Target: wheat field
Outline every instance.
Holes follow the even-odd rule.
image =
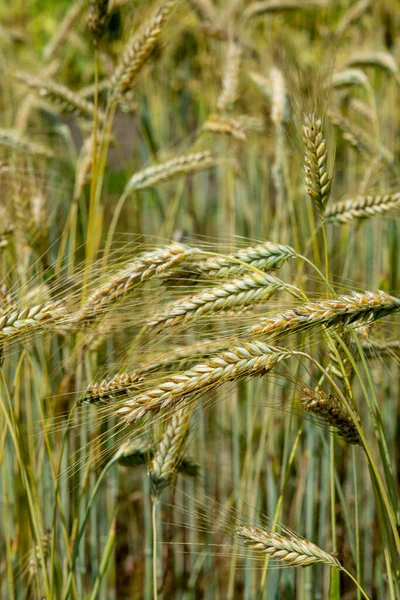
[[[396,0],[66,0],[27,0],[0,4],[0,114],[0,598],[7,600],[201,600],[400,600],[400,268],[400,110],[400,6]]]

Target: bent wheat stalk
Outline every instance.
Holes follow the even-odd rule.
[[[350,295],[340,296],[335,299],[309,303],[284,312],[272,317],[263,319],[251,328],[249,333],[253,335],[259,335],[278,336],[284,333],[297,331],[320,325],[330,327],[350,324],[354,322],[363,323],[369,323],[394,312],[400,310],[400,299],[394,297],[380,290],[376,292],[354,293]]]
[[[178,404],[186,398],[193,397],[216,388],[228,381],[235,381],[250,377],[260,376],[270,371],[283,359],[292,356],[290,352],[273,348],[260,341],[253,341],[236,347],[229,351],[220,353],[182,373],[174,375],[152,388],[128,399],[116,410],[116,414],[127,424],[133,423],[150,412],[156,412],[169,409]]]

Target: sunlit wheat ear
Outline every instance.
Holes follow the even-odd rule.
[[[34,142],[22,136],[17,132],[13,130],[0,129],[0,147],[4,146],[13,150],[18,153],[31,155],[48,159],[54,158],[53,152],[48,148],[36,142]]]
[[[242,50],[241,46],[235,41],[231,40],[228,45],[226,60],[224,67],[224,75],[222,85],[222,90],[217,102],[217,107],[219,111],[223,113],[231,110],[237,98],[238,94],[239,73]]]
[[[304,386],[301,393],[300,404],[304,410],[319,417],[323,421],[327,424],[335,428],[337,435],[350,444],[361,445],[361,440],[356,427],[346,407],[340,399],[331,394],[327,395],[321,390],[314,389]]]
[[[26,73],[17,73],[16,76],[18,80],[37,92],[40,97],[55,105],[61,112],[67,113],[71,113],[91,119],[94,119],[95,109],[93,104],[83,98],[77,93],[71,90],[65,86],[50,80],[41,79]],[[98,118],[100,122],[104,121],[104,114],[98,110]]]
[[[275,316],[263,319],[251,328],[249,333],[255,335],[278,336],[286,332],[298,331],[320,325],[324,325],[328,327],[337,326],[344,326],[356,322],[360,324],[373,321],[400,310],[400,300],[380,290],[376,292],[354,293],[350,295],[340,296],[335,299],[309,303],[281,313]]]
[[[192,172],[216,165],[216,160],[210,151],[203,151],[180,156],[174,158],[168,161],[147,168],[134,174],[130,179],[126,185],[123,194],[128,195],[134,191],[152,187],[160,182],[169,180],[179,175]]]
[[[320,216],[323,221],[326,205],[330,197],[332,179],[328,173],[328,167],[327,163],[328,159],[325,139],[322,127],[322,120],[314,114],[305,115],[303,128],[305,148],[305,177],[306,191],[314,203]]]
[[[231,310],[240,310],[244,308],[267,300],[278,291],[286,288],[286,284],[277,278],[267,274],[261,275],[251,273],[226,282],[220,285],[205,290],[188,298],[184,298],[169,305],[163,312],[156,314],[148,324],[148,328],[159,330],[172,327],[222,311]]]
[[[246,546],[262,554],[268,554],[272,558],[283,562],[286,566],[295,567],[304,567],[322,563],[341,570],[341,565],[337,559],[314,544],[300,537],[281,535],[275,532],[265,529],[243,525],[238,525],[236,531],[241,542]]]
[[[244,265],[239,264],[234,261],[238,260],[262,271],[266,272],[279,269],[288,259],[296,257],[296,251],[289,246],[266,241],[265,243],[254,246],[241,249],[225,256],[216,257],[212,257],[204,261],[196,263],[185,268],[185,264],[168,274],[168,279],[172,280],[176,278],[183,277],[191,280],[199,277],[203,278],[206,277],[211,279],[227,277],[250,272]]]
[[[217,354],[205,362],[195,365],[190,369],[170,377],[155,387],[151,387],[145,392],[135,395],[123,402],[122,406],[116,410],[116,414],[127,424],[133,423],[150,412],[156,412],[173,408],[185,399],[191,399],[205,392],[216,388],[229,381],[236,381],[249,377],[260,376],[270,371],[283,359],[288,357],[292,354],[283,350],[279,351],[259,341],[245,343],[228,351]]]
[[[109,0],[89,0],[88,21],[88,27],[93,37],[94,43],[96,47],[98,45],[104,33],[106,27],[107,21],[107,16],[108,10]]]
[[[400,209],[400,192],[396,192],[380,195],[376,195],[360,196],[332,204],[328,208],[325,214],[326,222],[340,224],[344,224],[359,220],[381,215],[387,212]]]
[[[28,334],[31,334],[48,329],[55,330],[57,326],[66,322],[68,315],[68,311],[62,302],[50,302],[20,309],[10,310],[5,310],[0,312],[0,340],[10,339]]]
[[[190,256],[201,253],[200,249],[187,247],[176,243],[167,247],[144,253],[140,255],[134,260],[110,278],[108,282],[101,286],[91,295],[82,307],[72,318],[72,323],[81,323],[88,320],[92,320],[99,316],[104,314],[113,304],[124,297],[133,290],[135,286],[148,280],[166,273],[167,271],[186,259]]]
[[[189,427],[191,412],[186,408],[178,411],[172,418],[158,444],[149,469],[149,473],[152,484],[152,494],[154,498],[158,498],[161,492],[170,482],[177,470],[184,444],[189,431]]]
[[[177,0],[165,0],[158,5],[153,15],[135,35],[128,40],[122,56],[112,77],[110,86],[114,98],[118,99],[133,87],[136,76],[142,68],[156,44],[161,34],[163,27],[167,21],[172,11],[177,4]]]

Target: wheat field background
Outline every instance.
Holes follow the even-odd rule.
[[[145,0],[0,0],[0,351],[0,599],[309,600],[400,600],[400,368],[400,221],[400,3],[396,0],[164,0],[152,2]]]

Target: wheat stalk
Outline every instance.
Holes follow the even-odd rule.
[[[341,570],[340,562],[333,556],[307,540],[293,535],[282,535],[270,530],[244,525],[238,525],[236,529],[236,533],[245,546],[263,554],[267,554],[271,557],[284,562],[286,566],[297,567],[305,567],[321,563]]]
[[[131,177],[125,187],[123,194],[128,195],[134,191],[154,187],[157,183],[168,180],[178,175],[195,171],[215,165],[215,159],[210,151],[203,151],[176,157],[168,161],[154,165],[136,173]]]
[[[319,325],[330,327],[340,325],[347,325],[354,322],[363,323],[368,323],[394,312],[400,309],[400,300],[378,289],[378,292],[370,292],[360,293],[354,292],[350,295],[340,296],[334,299],[310,303],[262,320],[250,329],[250,334],[259,335],[278,336],[286,332],[292,332]]]
[[[120,61],[112,77],[110,86],[114,97],[119,99],[122,96],[133,86],[135,78],[144,65],[151,52],[154,48],[156,44],[164,26],[177,2],[177,0],[167,0],[160,3],[148,23],[128,41]]]
[[[191,248],[175,243],[164,248],[142,254],[136,259],[123,268],[114,276],[92,294],[81,308],[72,318],[72,323],[79,323],[83,321],[93,319],[103,314],[113,304],[124,297],[133,290],[135,286],[148,280],[156,276],[159,276],[194,254],[202,253],[198,248]]]
[[[187,409],[181,409],[174,415],[161,438],[153,457],[149,470],[152,486],[152,493],[154,498],[159,497],[162,489],[168,485],[175,472],[180,461],[183,447],[189,431],[189,425],[191,414]]]
[[[307,193],[311,198],[315,205],[322,221],[323,220],[326,205],[329,199],[332,180],[328,173],[326,143],[322,127],[322,120],[317,118],[315,114],[305,115],[305,122],[303,127],[305,147],[305,169],[306,175],[305,180]]]
[[[169,305],[163,312],[156,314],[148,324],[149,327],[159,330],[176,326],[195,319],[201,318],[212,313],[229,310],[238,310],[267,300],[277,291],[286,288],[286,283],[270,275],[249,274],[203,291],[198,294],[180,300]]]
[[[396,192],[380,195],[374,195],[360,196],[335,203],[330,205],[325,214],[325,218],[326,222],[341,224],[349,223],[358,219],[364,219],[398,209],[400,205],[400,192]]]
[[[127,424],[133,423],[148,413],[171,408],[187,398],[195,396],[215,388],[229,381],[235,381],[250,377],[260,376],[274,368],[282,359],[290,356],[290,352],[282,351],[270,347],[259,341],[254,341],[235,347],[231,350],[220,353],[182,373],[171,376],[159,385],[126,400],[121,407],[116,410],[116,414]]]
[[[304,410],[316,415],[329,425],[335,428],[337,434],[348,443],[361,445],[361,440],[356,427],[351,416],[348,412],[346,407],[340,399],[331,394],[327,395],[322,390],[314,389],[304,386],[301,395],[300,402]]]
[[[39,96],[54,104],[64,113],[74,113],[80,116],[88,117],[94,120],[95,108],[93,104],[65,86],[50,80],[43,79],[24,73],[19,72],[15,75],[17,79],[32,89],[36,90]],[[104,122],[105,116],[101,111],[98,111],[98,118],[100,122]]]

